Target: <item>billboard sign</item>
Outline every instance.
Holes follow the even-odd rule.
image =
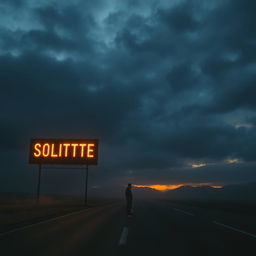
[[[68,164],[91,165],[97,165],[98,155],[98,139],[31,139],[30,148],[29,159],[29,163],[34,164]]]

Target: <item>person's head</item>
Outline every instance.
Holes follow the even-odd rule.
[[[131,188],[132,186],[132,184],[130,183],[128,183],[128,187]]]

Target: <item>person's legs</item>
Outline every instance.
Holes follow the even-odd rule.
[[[132,201],[128,200],[127,201],[127,215],[131,215]]]

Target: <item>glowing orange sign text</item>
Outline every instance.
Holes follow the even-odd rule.
[[[98,140],[80,140],[76,139],[72,140],[56,139],[32,139],[30,149],[30,156],[29,163],[46,163],[69,164],[97,164],[98,150]]]

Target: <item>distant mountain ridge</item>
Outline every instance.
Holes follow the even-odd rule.
[[[165,197],[172,199],[178,199],[201,200],[225,200],[256,201],[256,182],[252,182],[254,183],[241,184],[227,185],[221,188],[214,188],[210,186],[201,186],[197,187],[187,186],[183,186],[176,189],[167,191]]]
[[[187,185],[179,187],[175,189],[166,191],[159,191],[149,188],[133,188],[135,196],[140,197],[150,197],[150,198],[154,197],[177,200],[220,200],[243,201],[256,201],[256,182],[251,182],[253,183],[227,185],[221,188],[216,188],[209,186],[199,186],[195,187]]]

